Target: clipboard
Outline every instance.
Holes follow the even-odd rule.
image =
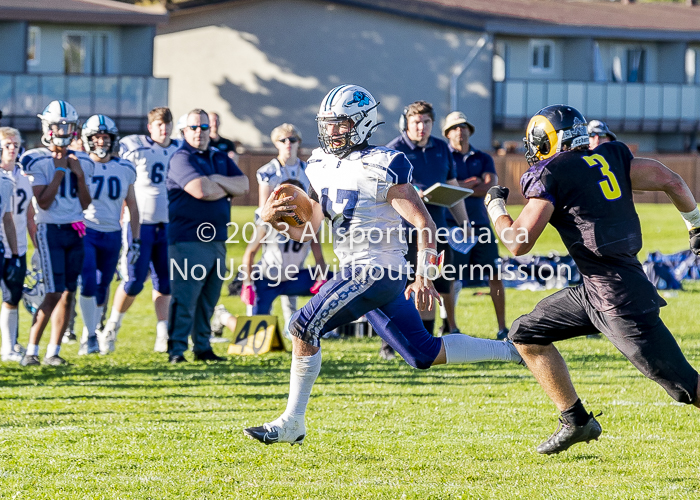
[[[423,202],[431,204],[451,208],[459,202],[474,193],[472,189],[455,186],[443,183],[436,183],[423,191]]]

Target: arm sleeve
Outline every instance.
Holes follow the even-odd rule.
[[[537,164],[527,170],[521,179],[521,188],[523,196],[527,199],[534,198],[540,198],[545,199],[555,205],[555,198],[553,192],[554,187],[552,177],[544,166]]]
[[[196,169],[191,155],[185,154],[175,154],[170,161],[168,175],[169,179],[180,188],[183,189],[190,182],[198,178],[202,177],[202,174]]]

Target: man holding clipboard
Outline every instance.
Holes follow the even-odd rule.
[[[430,135],[434,121],[433,107],[425,101],[417,101],[404,108],[400,122],[401,134],[387,145],[389,148],[403,152],[407,157],[413,166],[413,183],[422,199],[425,191],[437,182],[459,187],[456,177],[456,166],[446,142]],[[426,206],[441,235],[444,235],[448,226],[446,218],[446,207],[430,203],[430,195],[427,195]],[[453,272],[434,281],[435,289],[445,298],[450,296],[455,277]],[[460,201],[448,209],[460,226],[469,223],[464,203]],[[437,242],[437,252],[445,251],[444,265],[452,264],[453,251],[442,236]],[[406,259],[415,266],[417,252],[416,239],[407,232],[409,250]],[[457,330],[454,314],[454,302],[444,300],[451,332]],[[425,311],[422,315],[423,322],[427,330],[433,334],[434,328],[434,311]],[[383,346],[382,357],[388,357]]]

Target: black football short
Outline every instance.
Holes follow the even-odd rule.
[[[547,345],[557,341],[602,332],[624,356],[643,374],[663,387],[674,400],[688,404],[693,403],[697,396],[698,372],[689,364],[671,333],[660,318],[658,309],[649,313],[626,316],[612,316],[595,310],[586,297],[583,284],[576,287],[564,289],[540,301],[532,312],[520,317],[513,322],[508,338],[517,344],[528,344]]]

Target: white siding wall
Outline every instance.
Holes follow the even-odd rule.
[[[295,1],[270,0],[224,4],[213,8],[188,10],[184,15],[172,14],[168,24],[159,28],[155,43],[154,75],[170,79],[170,103],[175,117],[197,107],[219,112],[222,117],[222,136],[240,140],[251,147],[268,144],[271,129],[283,122],[292,122],[301,129],[306,147],[315,147],[317,131],[314,117],[323,96],[333,87],[345,83],[355,83],[366,87],[380,101],[379,118],[386,122],[373,137],[372,143],[384,144],[398,134],[397,121],[404,106],[415,100],[423,99],[433,103],[437,117],[433,135],[440,135],[442,121],[449,111],[450,77],[452,68],[464,59],[480,34],[363,9],[303,0]],[[475,123],[477,131],[473,141],[477,147],[489,148],[491,137],[491,47],[482,50],[478,59],[459,81],[459,106]]]

